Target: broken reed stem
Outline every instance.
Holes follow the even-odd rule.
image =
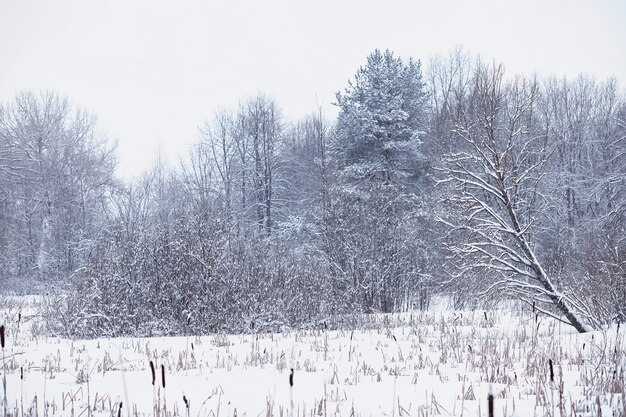
[[[352,341],[354,333],[354,331],[352,331],[350,337],[350,342],[348,355],[348,359],[349,363],[351,361],[352,345]]]

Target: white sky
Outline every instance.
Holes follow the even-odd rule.
[[[180,1],[140,0],[0,0],[0,102],[7,103],[21,90],[54,90],[69,98],[74,105],[97,115],[100,128],[117,141],[121,175],[131,177],[150,167],[159,150],[165,160],[174,163],[198,137],[198,126],[221,107],[233,107],[242,99],[263,92],[275,97],[285,116],[296,119],[320,106],[332,117],[337,111],[330,104],[374,48],[391,48],[398,56],[419,58],[426,62],[432,53],[446,54],[458,46],[505,64],[510,73],[575,74],[583,72],[602,78],[614,74],[626,86],[626,0],[412,0],[408,1],[322,0],[186,0]]]

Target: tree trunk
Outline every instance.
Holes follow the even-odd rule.
[[[501,179],[500,183],[501,191],[508,213],[513,225],[513,227],[516,232],[516,237],[519,242],[526,257],[531,263],[531,267],[535,275],[536,279],[546,291],[548,296],[553,303],[561,312],[572,326],[580,333],[585,333],[591,329],[583,323],[581,319],[577,316],[557,293],[551,281],[544,270],[524,236],[523,232],[517,217],[517,214],[509,198],[509,196],[504,186],[504,181]]]

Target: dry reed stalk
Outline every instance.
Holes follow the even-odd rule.
[[[554,374],[553,363],[552,359],[549,359],[549,372],[550,380],[553,384],[554,382]]]
[[[161,380],[163,391],[163,413],[166,417],[167,415],[167,407],[165,391],[166,384],[165,375],[165,368],[163,364],[161,366]]]
[[[183,395],[183,399],[186,409],[186,413],[187,417],[191,416],[190,415],[190,402],[185,395]]]
[[[21,411],[21,415],[24,416],[24,409],[23,402],[24,404],[23,388],[23,384],[24,376],[23,367],[20,367],[20,391]]]
[[[152,361],[149,362],[150,365],[152,378],[151,382],[153,386],[155,385],[156,375],[154,362]]]
[[[153,417],[156,417],[157,411],[158,405],[157,407],[156,393],[156,389],[155,385],[156,379],[156,373],[154,361],[150,360],[149,363],[151,371],[151,381],[153,393]]]
[[[290,373],[289,377],[290,393],[290,398],[291,414],[293,417],[293,410],[294,406],[293,399],[293,395],[294,375],[294,370],[292,367]]]
[[[7,399],[7,393],[6,370],[5,347],[5,326],[1,324],[0,329],[0,345],[2,350],[3,364],[3,387],[4,397],[3,402],[4,416],[7,417],[8,413],[7,406],[8,408]]]

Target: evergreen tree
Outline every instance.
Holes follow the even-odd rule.
[[[348,87],[343,94],[337,92],[337,104],[340,108],[336,133],[336,144],[342,155],[343,165],[356,177],[367,177],[374,180],[381,180],[388,185],[408,176],[414,176],[420,160],[418,150],[425,123],[426,96],[419,61],[409,60],[406,64],[387,49],[384,53],[377,49],[367,57],[367,64],[358,70],[354,82],[350,82]]]
[[[337,104],[340,110],[333,140],[334,157],[338,171],[332,198],[328,234],[335,242],[331,256],[333,263],[341,266],[346,281],[365,310],[393,311],[413,303],[416,290],[422,288],[425,269],[421,248],[424,236],[418,236],[425,226],[420,211],[423,193],[419,191],[425,165],[420,155],[420,138],[425,127],[426,99],[419,61],[404,62],[390,51],[375,51],[367,57],[366,65],[360,68],[344,93],[337,93]]]

